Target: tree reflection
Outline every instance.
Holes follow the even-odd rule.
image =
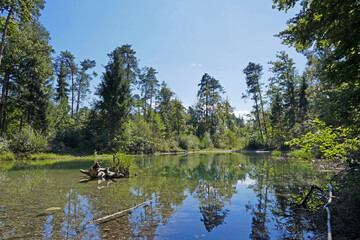
[[[250,204],[246,205],[247,211],[250,211],[253,217],[252,218],[250,239],[261,239],[265,240],[270,239],[269,229],[265,224],[270,221],[267,218],[267,207],[269,202],[268,195],[268,176],[269,170],[267,169],[261,168],[259,175],[256,175],[257,181],[252,187],[253,190],[256,194],[258,201],[258,203],[254,206]]]
[[[301,239],[308,235],[310,222],[295,204],[291,204],[293,196],[297,196],[313,183],[322,187],[321,178],[325,183],[328,177],[308,164],[297,161],[279,161],[265,155],[213,154],[194,154],[190,155],[144,157],[138,159],[139,167],[143,170],[139,177],[115,180],[113,183],[92,181],[85,183],[78,183],[80,176],[78,169],[91,165],[93,161],[62,163],[40,166],[35,169],[23,171],[24,165],[15,165],[6,172],[2,172],[0,178],[0,215],[0,238],[8,239],[21,238],[27,239],[36,238],[56,239],[63,238],[103,239],[136,238],[154,239],[157,235],[159,227],[173,223],[177,212],[181,209],[190,194],[193,198],[188,198],[197,204],[195,212],[190,213],[191,221],[197,221],[203,224],[202,230],[214,234],[219,227],[224,224],[232,213],[236,214],[236,209],[231,213],[233,200],[239,180],[252,180],[249,187],[255,195],[250,197],[246,208],[251,217],[251,231],[249,239],[271,239],[276,232],[276,237],[290,239]],[[147,206],[106,221],[89,224],[85,224],[90,220],[102,217],[128,208],[156,197],[160,197]],[[58,210],[46,210],[54,206]],[[242,205],[236,207],[244,209]]]

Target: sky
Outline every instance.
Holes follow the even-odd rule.
[[[286,28],[286,21],[295,15],[296,11],[292,10],[287,13],[272,9],[272,0],[126,0],[46,0],[46,4],[41,16],[40,21],[50,33],[51,39],[50,43],[56,52],[68,50],[73,54],[78,62],[87,59],[96,60],[97,65],[95,70],[99,75],[91,83],[91,93],[86,101],[90,102],[97,97],[94,93],[101,80],[102,72],[109,59],[107,55],[117,47],[126,44],[131,44],[139,61],[139,67],[149,66],[154,68],[158,71],[157,78],[160,82],[165,81],[169,87],[183,103],[187,107],[195,104],[198,88],[202,75],[206,73],[220,81],[226,92],[223,97],[229,99],[237,114],[251,111],[253,104],[250,99],[246,101],[240,97],[247,90],[243,70],[249,62],[259,63],[264,66],[262,81],[266,86],[268,78],[271,77],[269,61],[276,60],[276,52],[284,50],[294,59],[299,73],[304,69],[306,62],[305,57],[289,47],[281,44],[281,40],[274,35]]]

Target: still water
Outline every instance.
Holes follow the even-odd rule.
[[[163,156],[147,156],[135,158],[141,171],[139,176],[126,179],[118,179],[112,182],[95,180],[84,183],[79,182],[84,176],[79,172],[80,168],[86,169],[93,164],[94,160],[52,161],[40,165],[26,162],[2,163],[0,174],[0,239],[7,239],[306,239],[315,237],[309,221],[295,213],[298,208],[293,200],[313,184],[324,186],[330,177],[331,173],[322,172],[308,162],[292,160],[276,159],[267,154],[218,153],[220,154],[198,154]],[[99,218],[128,208],[156,197],[159,197],[146,206],[104,221],[88,224],[90,220]]]

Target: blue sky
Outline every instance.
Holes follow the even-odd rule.
[[[281,45],[281,40],[273,36],[286,27],[286,21],[297,12],[291,11],[287,14],[272,9],[272,0],[130,0],[48,0],[40,20],[50,33],[51,37],[51,44],[57,53],[64,50],[72,52],[78,61],[88,58],[96,60],[97,66],[95,70],[100,75],[92,81],[91,92],[88,101],[94,98],[95,87],[99,84],[103,67],[108,61],[107,53],[124,44],[131,44],[136,52],[140,67],[148,66],[153,67],[158,71],[157,77],[160,82],[164,80],[186,107],[195,103],[199,83],[203,74],[207,73],[219,80],[226,91],[226,95],[237,111],[250,111],[252,104],[251,100],[245,101],[240,98],[246,87],[243,71],[249,61],[262,64],[264,68],[262,82],[266,83],[270,75],[268,61],[275,60],[276,51],[284,50],[294,59],[299,72],[303,70],[306,61],[305,57],[298,53],[294,49]]]

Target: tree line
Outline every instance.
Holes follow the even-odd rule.
[[[121,45],[108,54],[108,61],[102,73],[93,72],[97,61],[89,59],[79,60],[70,52],[65,50],[57,54],[49,44],[50,34],[39,21],[40,12],[44,7],[44,1],[35,0],[19,1],[0,1],[2,36],[0,46],[0,85],[1,89],[0,110],[1,152],[9,151],[26,154],[42,151],[64,152],[68,151],[99,152],[153,153],[157,151],[172,151],[213,148],[230,149],[256,148],[269,149],[287,149],[292,139],[300,139],[307,134],[316,132],[318,118],[327,127],[348,129],[346,139],[358,140],[360,123],[359,118],[360,87],[359,80],[359,40],[357,35],[346,29],[358,29],[359,4],[349,0],[342,3],[334,3],[342,6],[340,12],[334,12],[333,5],[319,1],[302,1],[303,10],[289,21],[287,29],[278,34],[285,44],[293,46],[307,57],[308,63],[303,73],[299,74],[292,59],[284,52],[278,52],[268,66],[272,76],[266,83],[261,79],[264,69],[260,64],[249,62],[239,79],[246,82],[247,88],[243,90],[243,98],[250,98],[254,105],[248,121],[234,114],[234,109],[225,95],[225,90],[218,79],[206,73],[199,79],[197,101],[187,108],[165,82],[159,82],[156,69],[147,66],[140,67],[135,51],[130,44]],[[99,99],[90,104],[84,104],[90,91],[90,83],[99,73],[101,81],[95,92]],[[293,7],[297,1],[273,0],[273,7],[285,11]],[[318,140],[312,149],[318,153],[325,140]],[[342,21],[336,21],[331,18],[334,14]],[[328,26],[329,21],[336,25]]]

